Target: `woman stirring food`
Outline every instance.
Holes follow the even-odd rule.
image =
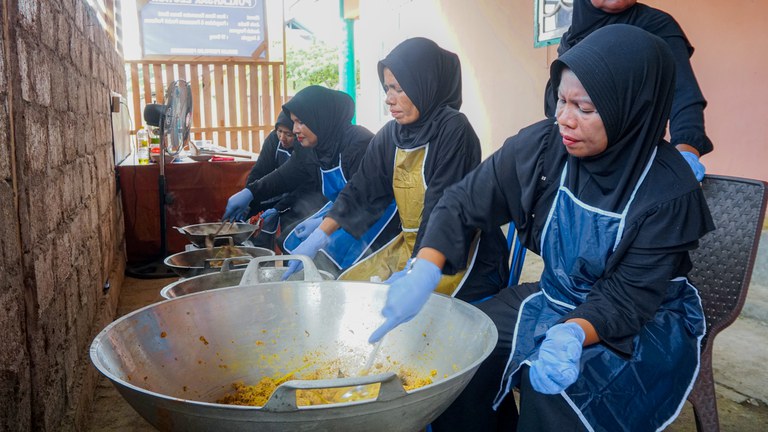
[[[282,107],[294,122],[294,132],[304,148],[313,150],[318,166],[314,175],[321,180],[323,194],[329,201],[325,206],[290,232],[283,243],[283,249],[291,253],[308,255],[303,249],[311,246],[315,252],[322,249],[323,253],[317,259],[317,267],[336,274],[352,265],[365,255],[387,243],[395,234],[397,227],[395,215],[397,211],[394,201],[390,201],[378,215],[373,226],[356,237],[341,229],[331,236],[319,236],[314,231],[350,178],[358,171],[373,134],[363,127],[351,124],[355,108],[354,101],[345,93],[318,86],[311,86],[302,90]]]
[[[378,64],[379,78],[386,94],[385,101],[393,118],[377,133],[361,163],[361,168],[341,192],[313,236],[332,236],[340,227],[355,236],[361,236],[373,225],[391,202],[396,201],[402,230],[395,239],[343,273],[339,279],[368,281],[373,275],[383,280],[403,269],[419,247],[423,233],[433,208],[447,187],[457,182],[480,163],[481,151],[478,138],[465,115],[458,111],[462,103],[461,68],[457,55],[424,38],[412,38],[401,43]],[[473,251],[457,272],[441,277],[438,291],[470,301],[478,300],[496,293],[508,276],[506,242],[500,229],[495,227],[477,235],[472,244]],[[311,256],[318,251],[302,245],[301,252]]]
[[[258,236],[253,240],[254,246],[264,247],[270,249],[274,249],[275,236],[281,226],[289,226],[315,212],[325,201],[320,192],[319,185],[315,182],[307,182],[291,192],[287,192],[260,202],[253,201],[249,204],[250,209],[249,216],[253,218],[257,216],[262,219],[262,225]],[[278,116],[274,129],[265,139],[259,152],[259,156],[248,176],[246,184],[254,183],[277,169],[288,161],[294,150],[295,136],[293,132],[293,122],[288,115],[282,112]]]
[[[557,101],[556,120],[541,121],[520,131],[462,181],[446,190],[433,212],[415,262],[407,274],[390,285],[383,315],[387,321],[370,336],[371,343],[418,313],[439,281],[444,267],[465,264],[473,232],[513,221],[525,246],[542,257],[545,266],[540,281],[506,289],[477,306],[492,318],[500,332],[497,346],[456,401],[432,425],[434,430],[478,431],[661,430],[677,416],[697,376],[701,337],[706,327],[698,293],[685,276],[692,266],[689,255],[703,235],[714,228],[701,187],[679,152],[663,139],[673,96],[675,72],[671,51],[664,41],[637,27],[612,24],[594,32],[554,62],[549,72]],[[520,389],[520,411],[510,393],[515,385]]]

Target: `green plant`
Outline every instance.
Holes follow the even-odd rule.
[[[331,88],[336,88],[339,82],[339,54],[338,49],[321,42],[317,41],[306,48],[293,50],[288,48],[286,62],[287,74],[287,78],[293,91],[297,91],[304,87],[311,85],[322,85]]]

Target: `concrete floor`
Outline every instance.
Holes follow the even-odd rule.
[[[765,371],[765,363],[768,359],[768,260],[768,231],[764,231],[759,254],[747,303],[741,317],[731,326],[717,336],[713,363],[718,396],[718,408],[722,431],[755,432],[768,430],[768,375]],[[137,414],[119,394],[106,378],[101,377],[95,398],[89,432],[136,432],[155,431],[153,427]],[[123,315],[144,306],[162,300],[159,294],[160,290],[175,279],[144,280],[127,278],[118,307],[118,316]],[[696,431],[695,423],[690,405],[686,403],[681,415],[667,430],[674,432],[689,432]],[[540,263],[535,256],[528,256],[522,280],[531,280],[540,274]]]

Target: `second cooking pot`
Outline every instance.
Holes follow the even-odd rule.
[[[221,246],[223,247],[206,248],[176,253],[166,258],[163,262],[181,277],[190,277],[213,272],[220,271],[225,259],[230,258],[230,262],[234,265],[246,265],[252,257],[271,256],[275,255],[274,251],[264,248],[258,247],[236,246]],[[236,257],[245,257],[241,260],[237,260]]]
[[[226,259],[219,272],[204,274],[188,278],[181,279],[163,288],[160,293],[163,298],[169,299],[189,294],[221,288],[239,285],[246,271],[244,268],[232,269],[230,263],[231,259]],[[288,267],[267,266],[276,262],[298,258],[292,255],[282,255],[280,256],[264,256],[253,259],[257,266],[259,282],[280,282]],[[333,275],[325,271],[317,270],[311,260],[303,261],[307,270],[301,270],[290,276],[288,281],[334,280]]]
[[[241,244],[250,238],[259,227],[258,225],[243,223],[236,223],[223,229],[220,221],[215,223],[206,223],[189,225],[182,227],[174,227],[180,233],[186,236],[188,240],[198,247],[201,248],[207,247],[205,241],[207,237],[215,235],[215,239],[222,239],[231,238],[234,244]]]

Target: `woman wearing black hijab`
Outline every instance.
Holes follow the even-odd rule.
[[[375,247],[380,247],[391,239],[398,230],[395,216],[397,208],[393,201],[381,214],[374,228],[355,238],[342,229],[327,238],[312,236],[313,230],[328,211],[347,182],[359,169],[360,163],[373,135],[370,131],[361,126],[351,124],[355,108],[353,99],[345,93],[319,86],[309,86],[296,94],[290,101],[283,105],[283,110],[294,122],[294,132],[304,150],[311,150],[317,165],[314,175],[321,183],[323,195],[329,200],[324,207],[300,224],[288,234],[283,243],[283,250],[293,253],[308,254],[300,247],[310,245],[317,246],[314,252],[321,250],[326,258],[317,263],[320,268],[336,273],[347,268]]]
[[[372,226],[389,203],[396,201],[402,230],[394,240],[343,273],[339,278],[350,280],[367,280],[375,276],[383,280],[403,269],[418,249],[433,208],[447,187],[457,182],[479,164],[481,156],[479,140],[466,116],[458,111],[462,102],[461,69],[458,57],[426,38],[410,38],[399,44],[378,65],[379,78],[386,94],[386,101],[393,118],[375,136],[362,162],[361,168],[339,195],[319,229],[326,234],[331,234],[340,227],[355,236],[360,236]],[[473,245],[474,252],[460,265],[447,269],[436,290],[472,302],[496,293],[508,277],[506,241],[500,229],[495,227],[479,234]]]
[[[524,246],[541,256],[545,264],[540,281],[503,290],[477,306],[492,318],[499,331],[498,344],[459,397],[433,424],[433,430],[483,431],[502,430],[600,430],[661,430],[677,416],[696,378],[704,319],[697,291],[685,278],[692,265],[688,253],[713,226],[703,193],[680,153],[663,139],[672,99],[674,68],[671,51],[662,40],[636,27],[618,24],[599,29],[551,64],[550,75],[557,97],[556,124],[547,119],[522,130],[463,180],[446,191],[434,210],[412,272],[392,284],[382,313],[388,321],[369,338],[372,343],[419,312],[434,285],[434,276],[445,263],[464,263],[470,231],[514,222]],[[520,417],[510,392],[513,385],[520,387]]]
[[[252,200],[259,202],[299,189],[322,190],[321,202],[316,194],[304,195],[308,202],[294,202],[294,205],[314,206],[314,210],[326,203],[320,211],[327,211],[327,201],[335,199],[340,187],[337,183],[344,182],[344,173],[351,176],[358,168],[362,157],[373,134],[364,127],[351,124],[355,108],[353,99],[345,93],[318,86],[309,86],[298,92],[290,101],[283,105],[283,113],[293,121],[293,131],[301,145],[295,147],[292,155],[287,162],[269,174],[254,182],[247,184],[246,188],[229,198],[224,218],[226,220],[242,218]],[[287,229],[288,235],[282,248],[291,252],[293,243],[301,243],[294,239],[293,230]],[[394,235],[396,227],[392,227],[390,237]],[[321,266],[329,271],[334,269]]]
[[[260,202],[252,201],[249,206],[249,216],[261,218],[262,224],[260,232],[253,240],[254,245],[274,249],[274,236],[281,225],[288,226],[316,211],[325,201],[320,192],[319,185],[315,182],[308,182],[292,192],[287,192]],[[295,138],[293,131],[293,123],[288,115],[280,111],[275,125],[275,129],[268,134],[261,146],[258,158],[248,176],[246,184],[254,183],[274,171],[287,162],[293,153]]]
[[[640,3],[635,0],[574,0],[571,26],[561,39],[557,54],[562,55],[594,31],[604,26],[612,24],[627,24],[639,27],[663,39],[671,49],[677,73],[677,78],[670,118],[670,128],[671,142],[684,156],[699,180],[703,179],[705,168],[699,161],[700,157],[712,151],[713,145],[705,133],[704,118],[704,110],[707,104],[699,87],[690,62],[694,49],[681,28],[674,18],[665,12]],[[548,84],[545,94],[545,113],[551,118],[554,114],[555,102]]]

